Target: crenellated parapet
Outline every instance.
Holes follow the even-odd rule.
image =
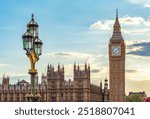
[[[86,62],[84,68],[85,69],[81,69],[81,66],[78,64],[77,66],[75,62],[74,67],[74,72],[73,76],[74,74],[74,79],[85,79],[85,78],[90,80],[90,65],[87,66]]]
[[[59,79],[57,78],[64,80],[64,66],[61,67],[59,63],[58,66],[57,70],[54,70],[54,65],[53,67],[50,63],[50,66],[48,63],[47,70],[47,77],[48,81],[50,79]]]

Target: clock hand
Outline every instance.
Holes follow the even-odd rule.
[[[117,53],[118,52],[118,48],[115,48],[114,51],[114,53]]]

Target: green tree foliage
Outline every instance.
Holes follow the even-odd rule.
[[[143,102],[144,101],[144,97],[140,95],[136,94],[132,94],[132,95],[126,97],[127,102]]]

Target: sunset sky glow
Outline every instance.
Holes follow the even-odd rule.
[[[29,81],[28,69],[30,68],[29,60],[25,54],[25,52],[22,47],[22,36],[26,30],[26,26],[29,22],[31,18],[31,14],[34,12],[35,20],[39,25],[39,36],[43,43],[43,53],[40,57],[40,59],[36,66],[40,77],[42,73],[46,73],[47,64],[49,63],[53,65],[57,68],[58,63],[65,66],[65,80],[73,79],[73,66],[74,62],[83,66],[85,62],[89,63],[91,66],[91,82],[98,85],[100,81],[104,82],[104,78],[108,77],[109,72],[108,61],[108,45],[110,38],[112,34],[112,27],[114,23],[115,15],[115,11],[117,7],[119,10],[119,19],[122,29],[122,35],[125,41],[126,45],[126,94],[130,91],[146,91],[147,94],[150,95],[150,11],[150,0],[106,0],[104,1],[98,0],[32,0],[0,0],[1,4],[0,11],[0,40],[1,44],[0,49],[0,83],[2,82],[2,78],[4,74],[9,75],[10,77],[11,83],[16,83],[20,78],[20,80],[24,79]]]

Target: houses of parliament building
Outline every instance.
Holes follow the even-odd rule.
[[[84,69],[81,70],[81,66],[76,64],[74,64],[73,69],[73,80],[70,80],[66,81],[64,75],[64,66],[60,66],[58,63],[58,66],[55,71],[54,66],[48,64],[47,69],[47,73],[46,75],[42,74],[42,79],[40,85],[38,82],[38,76],[36,76],[35,81],[35,93],[40,96],[40,101],[45,102],[98,102],[105,102],[109,101],[114,102],[124,102],[125,100],[125,44],[123,38],[121,34],[121,27],[119,21],[118,14],[118,10],[116,10],[116,17],[115,22],[113,28],[113,33],[108,45],[109,53],[108,52],[109,58],[109,90],[108,87],[108,81],[106,78],[103,85],[101,81],[100,83],[96,85],[91,84],[90,67],[90,65],[85,64]],[[31,94],[31,84],[29,83],[24,80],[18,81],[18,83],[14,85],[10,84],[9,81],[9,77],[8,77],[4,75],[2,80],[2,84],[0,84],[0,101],[19,102],[24,102],[28,100],[25,98]],[[32,21],[29,23],[33,23]]]
[[[70,79],[68,81],[64,80],[64,66],[60,67],[59,63],[56,71],[55,71],[53,66],[48,64],[47,69],[47,75],[42,74],[42,79],[41,84],[38,84],[38,76],[36,76],[35,83],[35,90],[37,95],[40,95],[40,101],[45,102],[56,102],[54,101],[63,102],[70,102],[81,101],[79,102],[86,101],[86,102],[93,101],[91,102],[100,101],[108,101],[109,97],[108,96],[108,86],[107,79],[105,79],[104,89],[103,87],[102,89],[102,82],[100,82],[99,86],[94,85],[90,83],[90,66],[87,66],[87,64],[85,64],[84,70],[81,70],[79,65],[74,64],[73,72],[74,78],[72,82]],[[31,86],[29,83],[24,80],[18,81],[18,83],[14,85],[9,84],[9,77],[3,76],[2,86],[1,84],[0,87],[0,101],[20,102],[24,102],[27,101],[25,97],[31,93]]]

